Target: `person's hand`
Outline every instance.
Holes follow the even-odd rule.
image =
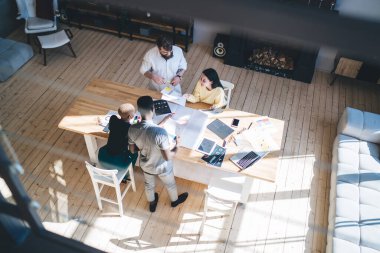
[[[217,108],[215,107],[217,106],[213,105],[209,108],[213,110]]]
[[[152,80],[156,83],[160,85],[166,84],[165,83],[165,79],[162,77],[156,74],[152,74]]]
[[[173,118],[171,117],[176,113],[169,113],[171,114],[166,115],[162,121],[162,122],[166,122],[169,118]]]
[[[180,137],[178,136],[177,135],[173,141],[172,141],[170,150],[175,152],[180,144]]]
[[[179,84],[181,80],[178,76],[176,76],[172,79],[171,83],[174,87],[175,86]]]
[[[181,140],[180,136],[176,136],[176,146],[179,146],[180,144]]]

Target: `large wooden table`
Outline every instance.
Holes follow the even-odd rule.
[[[161,98],[161,93],[143,88],[134,87],[123,84],[102,80],[93,80],[87,86],[79,95],[77,99],[71,106],[64,117],[59,124],[59,128],[78,133],[84,136],[90,159],[92,163],[97,163],[97,153],[100,143],[102,146],[109,135],[101,130],[104,128],[98,124],[98,117],[102,117],[110,110],[117,110],[120,104],[128,102],[135,105],[138,98],[143,95],[149,95],[157,99]],[[246,187],[242,202],[246,202],[249,194],[249,187],[253,178],[263,179],[269,181],[274,182],[276,178],[276,172],[279,158],[280,150],[270,152],[269,154],[249,168],[242,171],[228,159],[237,152],[239,148],[232,141],[226,144],[227,151],[221,168],[206,164],[200,157],[204,156],[200,153],[186,148],[179,148],[178,152],[174,161],[174,172],[176,176],[201,183],[207,184],[212,176],[244,176],[246,179]],[[217,118],[229,125],[234,117],[240,119],[240,123],[235,132],[237,132],[244,127],[248,127],[251,122],[260,115],[230,109],[218,114],[209,113],[209,122]],[[280,148],[281,146],[283,132],[284,122],[280,120],[269,118],[276,130],[272,135],[273,139]],[[220,145],[224,142],[212,132],[206,128],[204,136],[214,140]],[[202,103],[192,104],[187,102],[186,106],[196,109],[205,109],[210,106]]]

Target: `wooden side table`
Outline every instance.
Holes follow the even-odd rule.
[[[363,62],[342,57],[340,57],[339,61],[335,68],[335,70],[331,73],[333,74],[333,78],[329,85],[332,85],[335,81],[337,77],[338,76],[343,76],[353,78],[355,79],[357,77],[360,70],[363,64]]]

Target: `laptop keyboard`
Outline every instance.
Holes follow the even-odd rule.
[[[237,164],[241,166],[244,170],[245,169],[252,165],[260,156],[255,153],[256,152],[251,151],[238,161]]]

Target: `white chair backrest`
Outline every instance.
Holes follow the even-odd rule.
[[[116,170],[101,169],[96,167],[85,161],[86,167],[91,177],[91,180],[95,181],[93,182],[98,182],[111,186],[117,186],[118,184],[118,180],[116,176],[116,175],[118,171]]]
[[[232,83],[227,81],[221,80],[221,83],[224,88],[225,91],[227,91],[226,102],[226,106],[227,110],[229,108],[229,104],[231,99],[232,90],[233,90],[235,85]]]

